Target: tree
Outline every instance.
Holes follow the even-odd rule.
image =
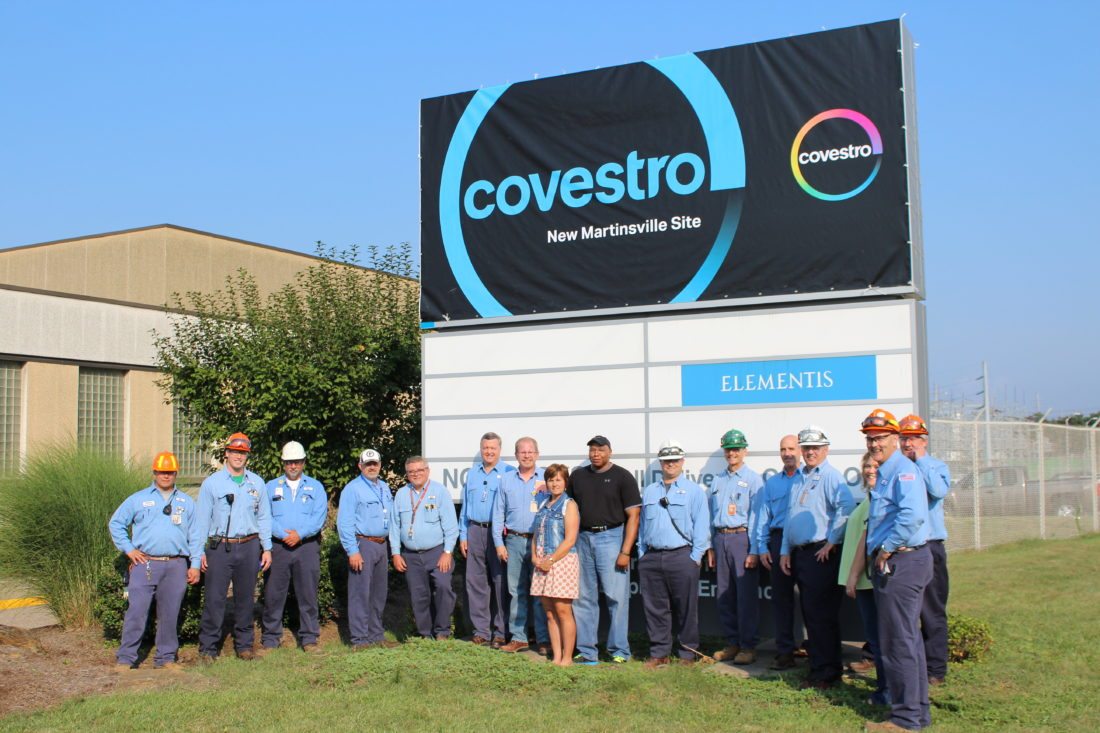
[[[307,447],[307,472],[322,482],[331,495],[356,474],[356,457],[367,446],[382,452],[386,473],[392,478],[403,474],[403,459],[420,451],[420,354],[418,296],[409,245],[367,251],[368,269],[357,268],[358,248],[339,252],[318,242],[317,254],[324,259],[304,270],[296,280],[264,298],[251,274],[242,269],[228,278],[223,291],[173,295],[170,334],[155,334],[158,366],[165,375],[158,383],[185,418],[197,446],[220,446],[232,432],[244,431],[252,441],[251,469],[268,479],[281,474],[280,450],[283,443],[295,439]]]

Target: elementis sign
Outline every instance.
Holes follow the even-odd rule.
[[[422,104],[422,318],[429,326],[483,319],[524,318],[841,297],[918,292],[908,197],[912,177],[907,166],[906,105],[912,102],[904,71],[908,43],[900,22],[895,21],[692,54],[425,100]]]

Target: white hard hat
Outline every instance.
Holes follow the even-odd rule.
[[[664,442],[659,448],[658,457],[659,461],[672,461],[679,460],[685,457],[686,453],[678,441],[670,439]]]
[[[306,457],[306,453],[302,444],[296,441],[290,441],[283,446],[281,456],[281,461],[304,460]]]
[[[830,445],[830,441],[824,431],[819,427],[815,425],[809,425],[801,430],[798,435],[798,441],[801,446],[826,446]]]

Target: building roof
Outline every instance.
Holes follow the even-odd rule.
[[[224,288],[228,277],[243,268],[251,272],[262,294],[272,292],[295,278],[303,269],[323,260],[314,256],[248,241],[168,224],[151,226],[15,247],[0,251],[0,288],[62,294],[85,299],[161,308],[170,303],[173,293],[211,292]]]

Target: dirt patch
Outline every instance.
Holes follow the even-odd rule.
[[[182,684],[206,685],[210,683],[208,678],[187,674],[184,670],[198,660],[194,646],[182,648],[180,654],[183,670],[154,670],[151,658],[143,661],[138,669],[124,672],[116,671],[114,650],[105,643],[99,630],[66,631],[57,627],[26,631],[0,626],[0,716],[18,712],[31,712],[56,705],[70,698],[130,689],[141,689],[161,686],[168,680]]]

